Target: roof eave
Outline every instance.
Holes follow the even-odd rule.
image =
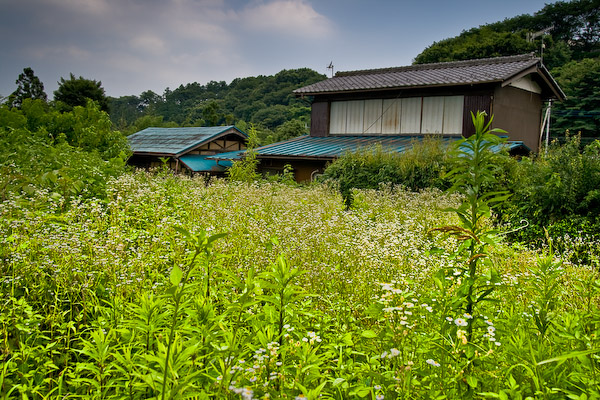
[[[372,92],[392,91],[403,90],[413,90],[430,88],[451,87],[458,87],[462,86],[469,87],[503,82],[502,80],[498,79],[484,81],[472,82],[443,83],[424,85],[396,86],[391,87],[373,88],[357,89],[343,90],[321,91],[299,93],[295,93],[297,97],[306,96],[311,96],[335,94],[346,94]]]
[[[177,157],[179,156],[175,153],[165,153],[155,152],[137,151],[133,151],[132,149],[132,154],[135,155],[149,156],[164,157]]]
[[[553,78],[547,69],[541,63],[537,63],[523,70],[516,74],[505,79],[502,83],[502,87],[507,86],[516,81],[528,75],[533,73],[537,73],[541,78],[550,90],[554,97],[560,101],[564,101],[566,98],[566,96],[558,84]]]
[[[324,161],[331,161],[340,157],[337,155],[324,155],[320,156],[300,155],[288,155],[266,154],[257,154],[257,159],[268,159],[291,160],[301,160]]]

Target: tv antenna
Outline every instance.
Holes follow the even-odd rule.
[[[543,53],[545,46],[543,41],[544,37],[544,35],[549,34],[549,32],[553,30],[556,26],[552,25],[548,27],[536,32],[528,32],[526,37],[528,42],[533,43],[534,39],[541,37],[541,46],[540,57],[543,62]]]
[[[327,67],[327,69],[331,69],[331,77],[335,76],[334,75],[334,66],[332,60]]]

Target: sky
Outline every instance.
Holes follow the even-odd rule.
[[[194,0],[0,0],[0,90],[0,99],[16,90],[16,80],[25,67],[31,67],[42,82],[50,99],[61,78],[69,79],[69,73],[101,82],[108,96],[138,95],[147,90],[162,94],[167,87],[171,89],[193,82],[226,81],[250,76],[273,75],[284,69],[309,68],[330,76],[332,71],[326,67],[332,62],[335,72],[409,65],[419,53],[434,42],[458,35],[464,30],[523,14],[532,14],[553,1],[535,0]]]

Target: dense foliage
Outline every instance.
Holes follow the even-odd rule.
[[[32,68],[26,67],[15,82],[17,84],[17,88],[8,98],[6,104],[10,107],[20,108],[24,100],[27,99],[47,101],[47,95],[44,90],[44,85],[35,74]]]
[[[444,179],[444,174],[449,170],[450,163],[447,152],[447,144],[440,138],[431,137],[414,140],[404,153],[398,154],[378,146],[344,154],[327,167],[323,176],[323,180],[333,180],[338,187],[347,205],[352,205],[352,189],[377,189],[382,185],[402,186],[415,191],[427,188],[446,189],[449,185],[448,179]]]
[[[153,126],[165,126],[162,124],[174,124],[178,126],[207,126],[237,124],[243,130],[251,123],[256,126],[262,144],[306,133],[310,114],[310,103],[302,99],[297,99],[293,93],[294,89],[322,80],[325,76],[306,68],[292,70],[284,70],[272,76],[260,76],[234,79],[231,83],[212,81],[204,85],[195,82],[190,84],[182,85],[173,90],[166,88],[162,96],[148,90],[139,96],[127,96],[110,99],[111,119],[116,125],[128,132],[137,131],[151,119]]]
[[[552,125],[552,134],[556,137],[562,137],[568,128],[574,133],[580,132],[585,137],[600,137],[600,97],[597,92],[600,85],[600,0],[575,0],[570,2],[560,1],[548,4],[541,10],[533,15],[522,15],[468,30],[455,37],[436,42],[427,48],[415,58],[415,63],[427,63],[513,55],[531,52],[536,52],[543,57],[543,61],[555,78],[567,96],[567,102],[554,104]],[[547,34],[538,37],[532,41],[527,40],[527,34],[548,29]]]
[[[533,15],[522,15],[462,32],[459,36],[437,42],[428,47],[415,58],[416,64],[511,55],[540,50],[542,39],[545,43],[544,54],[545,64],[551,69],[561,66],[565,61],[578,60],[600,56],[600,2],[596,0],[574,0],[572,1],[560,1],[548,4],[541,10]],[[532,42],[527,41],[527,34],[553,27],[547,35],[538,37]]]
[[[566,143],[560,144],[556,142],[547,150],[534,157],[526,158],[519,162],[507,159],[504,164],[504,187],[514,195],[500,209],[502,220],[514,227],[525,226],[509,236],[513,240],[538,245],[549,237],[553,238],[557,250],[568,252],[573,261],[600,266],[600,221],[597,217],[600,213],[600,142],[596,141],[581,148],[579,136],[569,136]]]
[[[60,112],[40,100],[24,99],[20,109],[0,105],[0,187],[0,198],[5,199],[15,193],[26,193],[34,199],[39,190],[48,191],[55,200],[67,203],[71,197],[105,197],[104,189],[108,177],[120,175],[125,169],[125,162],[129,155],[129,148],[125,137],[118,132],[113,130],[108,115],[90,101],[83,107],[75,106],[71,112]]]
[[[494,183],[486,183],[483,189],[490,193],[504,191],[511,194],[496,211],[498,217],[497,221],[504,231],[511,231],[508,237],[511,241],[523,243],[538,248],[553,240],[555,249],[574,262],[600,266],[600,184],[600,142],[596,141],[582,146],[579,135],[567,136],[566,141],[552,143],[547,151],[517,160],[504,151],[493,154],[490,162],[495,178]],[[346,154],[329,165],[324,174],[324,179],[334,182],[349,207],[352,203],[353,189],[376,189],[389,186],[400,186],[416,191],[426,188],[447,189],[450,185],[448,173],[457,168],[454,162],[448,155],[447,143],[433,137],[416,143],[410,150],[400,154],[377,147]]]
[[[71,72],[68,80],[61,77],[58,88],[54,93],[54,100],[61,110],[71,111],[75,106],[85,106],[88,101],[91,100],[97,103],[102,111],[108,112],[108,99],[105,94],[104,88],[101,87],[101,82],[81,77],[76,78]]]
[[[463,307],[461,294],[468,276],[460,239],[428,234],[435,227],[460,226],[459,218],[440,209],[461,205],[459,198],[434,191],[415,193],[402,190],[356,191],[353,209],[346,211],[339,194],[323,186],[292,188],[279,184],[245,185],[136,172],[108,182],[108,201],[74,199],[70,208],[60,213],[60,204],[48,198],[43,209],[26,207],[15,197],[0,203],[0,247],[2,307],[0,315],[2,371],[0,385],[3,399],[56,397],[67,398],[253,398],[378,398],[564,398],[568,396],[598,396],[598,352],[600,281],[596,270],[564,264],[548,255],[538,259],[527,251],[511,249],[496,239],[490,241],[478,267],[478,290],[494,287],[469,316]]]
[[[563,134],[567,129],[574,133],[581,133],[583,137],[600,136],[600,57],[588,58],[578,61],[573,60],[553,70],[554,75],[568,98],[562,103],[558,103],[553,113],[556,117],[553,123],[553,131]]]

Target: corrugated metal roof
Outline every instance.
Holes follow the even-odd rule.
[[[294,91],[298,95],[309,95],[336,92],[346,92],[368,90],[418,87],[429,86],[444,86],[467,85],[495,82],[503,82],[525,70],[539,64],[542,68],[540,59],[530,54],[515,56],[430,64],[423,64],[403,67],[343,72],[339,72],[332,78],[303,87]]]
[[[218,160],[241,160],[245,152],[245,150],[239,150],[237,151],[227,152],[223,153],[219,153],[208,157],[209,159]]]
[[[384,149],[400,153],[411,147],[414,141],[422,140],[424,136],[340,136],[316,137],[306,135],[265,146],[256,148],[257,158],[299,159],[303,158],[310,159],[331,160],[339,157],[347,152],[353,152],[379,144]],[[521,141],[509,141],[504,145],[509,147],[509,151],[515,151],[519,149],[530,151]],[[240,158],[242,152],[232,152],[211,156],[212,159],[235,159]],[[455,137],[443,137],[442,140],[448,144],[452,143],[462,138],[460,135]],[[493,151],[499,151],[503,146],[496,146]]]
[[[202,155],[184,155],[178,159],[189,169],[194,172],[223,172],[232,165],[232,161],[226,159],[222,160],[208,159],[206,158],[210,156]]]
[[[202,144],[215,139],[222,135],[229,133],[234,133],[244,137],[248,136],[234,126],[220,126],[216,127],[196,127],[174,128],[147,128],[128,137],[129,144],[134,153],[141,154],[149,154],[169,156],[175,156],[180,155]]]

